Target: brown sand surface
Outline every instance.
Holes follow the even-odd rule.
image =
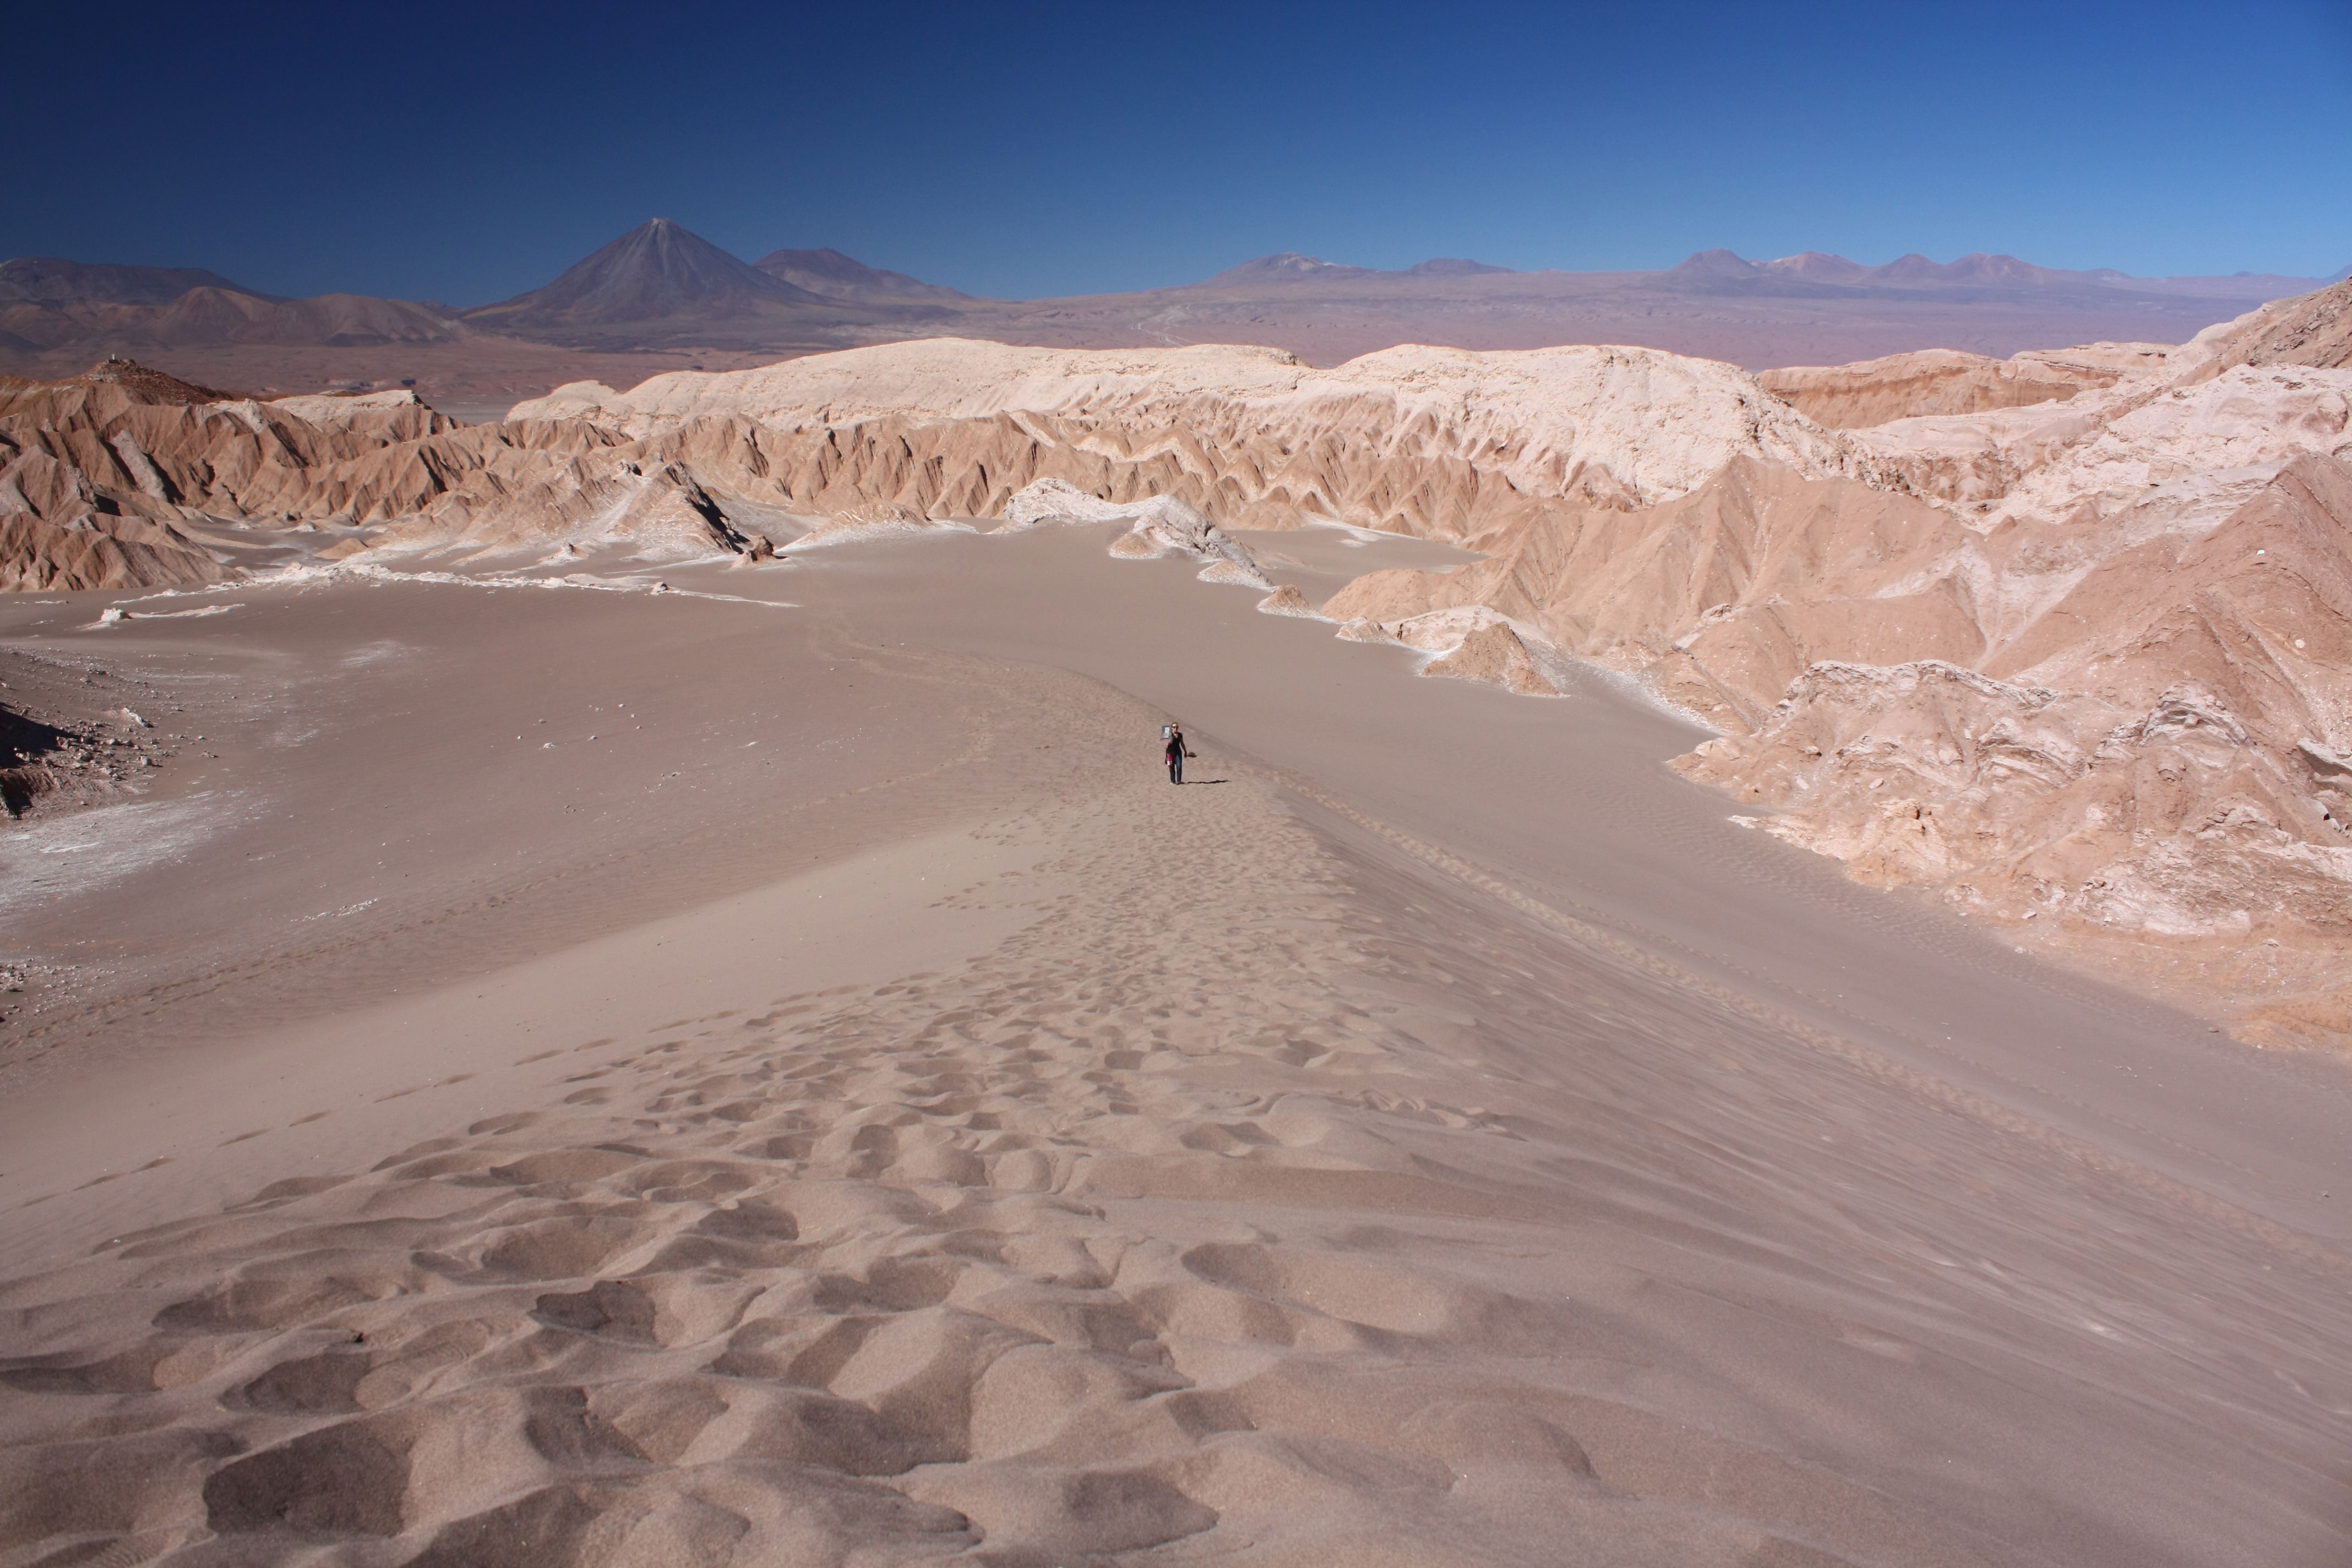
[[[1545,710],[1398,678],[1412,667],[1410,650],[1334,644],[1328,625],[1255,615],[1247,594],[1213,594],[1160,619],[1139,615],[1118,565],[1022,535],[1010,540],[940,539],[936,548],[962,557],[945,578],[893,570],[861,574],[851,590],[860,623],[885,628],[896,615],[941,645],[1062,665],[1119,685],[1385,823],[1465,857],[1530,895],[1658,952],[1707,981],[1757,994],[1812,1026],[1851,1032],[1978,1089],[2020,1094],[2070,1130],[2134,1139],[2140,1157],[2169,1163],[2210,1155],[2201,1173],[2285,1223],[2352,1237],[2352,1208],[2316,1196],[2352,1183],[2352,1148],[2344,1142],[2347,1079],[2326,1060],[2216,1047],[2205,1023],[2032,960],[1924,900],[1861,889],[1822,861],[1730,825],[1731,804],[1715,791],[1679,788],[1663,764],[1706,735],[1597,671],[1570,700]],[[1061,613],[1051,622],[1001,609],[1051,572]],[[1343,560],[1333,572],[1268,570],[1317,600],[1357,566]],[[1278,550],[1328,553],[1339,530],[1280,535]],[[2248,1118],[2238,1132],[2208,1114],[2217,1091],[2242,1104]],[[1371,551],[1439,551],[1423,542],[1375,540]]]
[[[168,746],[160,785],[140,799],[37,817],[0,837],[0,907],[13,955],[30,952],[40,965],[0,1030],[0,1068],[13,1089],[0,1108],[0,1176],[19,1204],[158,1156],[143,1126],[115,1146],[120,1102],[89,1085],[142,1085],[142,1099],[169,1104],[158,1070],[206,1072],[223,1056],[299,1056],[291,1043],[320,1025],[688,910],[709,919],[722,901],[877,847],[904,858],[908,842],[1024,795],[1018,765],[967,776],[996,743],[954,659],[929,669],[852,655],[838,633],[788,606],[646,594],[416,584],[264,590],[154,600],[90,595],[6,605],[13,648],[136,696]],[[68,1088],[106,1121],[103,1137],[79,1131],[63,1169],[21,1154],[65,1136],[42,1106]],[[341,1098],[362,1104],[400,1087],[373,1075],[411,1068],[373,1062]],[[27,1211],[38,1234],[100,1198],[58,1198]],[[100,605],[119,599],[135,609],[132,622],[99,626]],[[744,909],[734,945],[756,942],[763,911]],[[635,614],[616,638],[611,612],[623,599]],[[236,608],[219,616],[169,615],[170,606]]]
[[[1092,529],[845,542],[752,571],[665,568],[676,587],[787,604],[577,590],[236,584],[231,614],[85,630],[110,595],[0,607],[12,649],[101,662],[173,693],[179,748],[147,796],[6,831],[100,826],[4,852],[111,858],[0,915],[7,956],[45,963],[0,1049],[0,1562],[217,1563],[2336,1563],[2352,1548],[2347,1304],[2345,1081],[2325,1063],[2227,1047],[2197,1022],[2027,962],[1919,902],[1855,888],[1665,770],[1693,731],[1598,678],[1533,717],[1497,691],[1411,678],[1405,651],[1351,645],[1163,563],[1117,562]],[[1335,534],[1269,573],[1318,600],[1358,565]],[[1178,716],[1202,753],[1182,790],[1158,774],[1156,724]],[[178,827],[104,837],[108,813],[170,810]]]

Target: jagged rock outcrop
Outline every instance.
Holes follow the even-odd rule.
[[[2313,293],[2269,303],[2227,324],[2200,332],[2195,342],[2209,355],[2200,374],[2215,376],[2235,366],[2288,365],[2334,369],[2352,368],[2352,279]]]
[[[0,381],[0,592],[46,592],[192,585],[221,580],[224,565],[183,529],[166,483],[123,420],[131,411],[154,411],[157,418],[217,394],[125,362],[110,360],[68,384]],[[86,456],[100,469],[97,481],[80,465]]]
[[[173,530],[138,519],[85,520],[74,524],[56,526],[26,510],[6,510],[7,492],[0,488],[0,593],[157,588],[194,585],[222,580],[226,570],[209,554]]]
[[[2020,520],[2147,533],[2201,530],[2214,524],[2284,464],[2305,454],[2352,453],[2352,372],[2235,366],[2212,376],[2193,358],[2174,374],[2132,378],[2068,401],[1974,416],[1910,418],[1852,435],[1901,487],[1946,505],[1980,530]]]
[[[1547,504],[1577,499],[1608,507],[1648,505],[1691,490],[1735,458],[1748,456],[1821,478],[1875,471],[1869,453],[1798,414],[1733,367],[1644,350],[1582,347],[1490,353],[1415,347],[1393,349],[1319,371],[1280,351],[1229,347],[1123,352],[1054,351],[943,338],[813,356],[744,373],[658,375],[628,393],[581,383],[514,408],[515,418],[583,418],[687,450],[735,441],[757,447],[775,487],[819,510],[829,489],[847,487],[931,516],[997,517],[1012,493],[1040,478],[1057,478],[1116,501],[1171,495],[1229,527],[1291,527],[1316,519],[1463,541],[1514,527]]]
[[[1448,648],[1421,668],[1421,676],[1469,679],[1498,685],[1517,694],[1529,696],[1557,696],[1559,689],[1543,673],[1515,629],[1499,618],[1473,622]],[[1415,634],[1439,635],[1453,628],[1431,625],[1439,616],[1419,617],[1400,629],[1400,640],[1415,643]]]
[[[1302,618],[1321,618],[1314,605],[1296,585],[1283,584],[1262,599],[1255,607],[1260,613]]]
[[[1049,479],[1032,483],[1010,499],[1000,531],[1017,531],[1055,523],[1127,522],[1132,526],[1109,545],[1110,555],[1131,559],[1157,559],[1171,554],[1200,563],[1202,581],[1253,587],[1264,592],[1271,588],[1250,552],[1182,501],[1168,496],[1156,496],[1128,507],[1093,497],[1061,480]]]
[[[1836,660],[1837,639],[1816,639],[1811,661],[1748,732],[1711,742],[1678,764],[1695,777],[1780,811],[1767,830],[1843,860],[1865,879],[1930,885],[1969,908],[2006,920],[2164,940],[2206,966],[2266,943],[2263,1006],[2248,1016],[2273,1038],[2352,1032],[2352,998],[2341,961],[2352,935],[2352,468],[2329,456],[2292,460],[2210,531],[2098,536],[2094,524],[2014,526],[1977,552],[1978,603],[2010,614],[1978,617],[1987,647],[1974,658],[1860,664]],[[2047,592],[2019,591],[2018,577],[2055,579]],[[1706,675],[1738,674],[1724,659]]]
[[[1483,605],[1531,627],[1561,649],[1629,673],[1651,672],[1673,700],[1722,728],[1745,728],[1810,661],[1834,647],[1843,658],[1904,658],[1907,649],[1972,660],[1983,646],[1963,598],[1967,574],[1947,568],[1973,541],[1962,523],[1927,502],[1846,479],[1810,480],[1787,468],[1747,458],[1735,461],[1694,492],[1654,508],[1559,507],[1491,542],[1488,559],[1447,572],[1387,571],[1359,577],[1320,608],[1336,621],[1391,622],[1435,611]]]
[[[419,439],[459,427],[459,423],[430,407],[414,391],[405,389],[357,395],[306,395],[272,399],[270,405],[321,429],[361,433],[389,444]]]
[[[405,392],[359,398],[228,399],[117,361],[71,382],[0,385],[0,587],[15,590],[170,586],[221,580],[239,542],[218,535],[220,523],[382,530],[381,542],[419,548],[457,545],[470,552],[572,539],[611,539],[661,555],[741,551],[751,542],[686,468],[591,425],[530,423],[461,427]]]
[[[1843,365],[1788,367],[1759,372],[1759,384],[1820,424],[1834,428],[1861,428],[1924,415],[1958,415],[2063,401],[2084,390],[2112,385],[2126,374],[2160,366],[2169,350],[2167,344],[2092,344],[2077,350],[2026,352],[2003,361],[1952,350],[1924,350]]]
[[[1474,605],[1425,611],[1389,621],[1360,616],[1344,620],[1336,635],[1343,640],[1401,645],[1434,657],[1421,663],[1418,675],[1474,680],[1497,685],[1522,696],[1558,696],[1564,688],[1558,670],[1544,668],[1560,663],[1558,650],[1538,637],[1541,659],[1520,636],[1520,627],[1486,605]],[[1321,618],[1334,618],[1327,605]]]
[[[2208,954],[2264,942],[2302,969],[2305,985],[2284,987],[2306,1012],[2334,1013],[2342,1030],[2352,997],[2337,957],[2352,936],[2351,761],[2308,737],[2284,746],[2252,726],[2219,690],[2191,679],[2174,684],[2139,712],[2102,696],[2006,683],[1937,660],[1886,668],[1820,662],[1805,671],[1759,732],[1709,742],[1675,764],[1687,774],[1784,813],[1753,820],[1767,832],[1843,860],[1857,878],[1882,885],[1927,884],[1963,907],[2008,921],[2170,940]]]

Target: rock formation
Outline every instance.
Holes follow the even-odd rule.
[[[223,523],[336,530],[375,528],[383,543],[517,549],[574,539],[615,540],[659,555],[742,550],[750,545],[687,470],[589,425],[458,426],[405,392],[355,398],[299,397],[274,404],[226,397],[118,361],[66,383],[0,384],[0,588],[22,590],[170,586],[219,581],[243,542],[218,532]]]
[[[1154,559],[1172,555],[1200,563],[1202,581],[1254,587],[1264,593],[1271,588],[1251,554],[1185,502],[1170,496],[1153,496],[1135,505],[1124,506],[1087,494],[1063,480],[1049,479],[1034,482],[1013,496],[1004,510],[1005,521],[998,531],[1015,531],[1055,523],[1130,522],[1131,527],[1110,544],[1109,554],[1128,559]]]
[[[1570,497],[1604,506],[1640,505],[1685,493],[1743,455],[1812,476],[1854,475],[1877,460],[1849,439],[1807,420],[1732,367],[1639,349],[1575,347],[1489,354],[1423,347],[1397,348],[1321,371],[1279,351],[1226,346],[1132,352],[1056,351],[947,339],[846,351],[725,375],[659,375],[626,393],[584,383],[515,406],[515,419],[582,419],[688,452],[757,447],[762,479],[781,498],[819,511],[833,489],[894,500],[925,516],[998,516],[1014,490],[1050,477],[1115,501],[1172,495],[1228,527],[1290,527],[1312,519],[1464,542],[1496,532]]]
[[[1122,521],[1116,554],[1182,554],[1212,580],[1268,585],[1225,529],[1331,521],[1453,542],[1487,557],[1454,571],[1371,573],[1318,607],[1348,637],[1414,648],[1429,676],[1471,678],[1536,696],[1562,689],[1574,658],[1622,671],[1721,733],[1679,765],[1769,815],[1768,828],[1882,881],[1925,885],[1990,918],[2200,952],[2277,941],[2304,978],[2277,1029],[2333,1029],[2352,880],[2352,370],[2294,361],[2335,356],[2352,297],[2340,287],[2206,331],[2180,348],[2108,343],[1998,362],[1944,355],[1787,374],[1779,384],[1849,428],[1831,429],[1733,367],[1643,350],[1577,347],[1502,353],[1403,347],[1319,371],[1278,350],[1221,347],[1078,353],[948,339],[858,349],[731,374],[660,375],[626,393],[583,383],[520,407],[505,425],[451,427],[414,399],[192,401],[95,382],[18,392],[0,418],[9,526],[98,531],[121,559],[59,563],[54,541],[10,540],[54,584],[217,563],[201,548],[206,516],[373,528],[373,547],[481,552],[597,539],[656,555],[758,550],[749,516],[801,518],[813,541],[869,528]],[[1270,612],[1316,610],[1270,595]]]
[[[2352,279],[2308,295],[2274,301],[2204,335],[2214,350],[2201,368],[2206,375],[2216,375],[2236,365],[2291,365],[2338,369],[2352,368]]]
[[[1384,573],[1360,579],[1321,608],[1328,616],[1376,626],[1444,608],[1487,605],[1582,656],[1638,674],[1663,696],[1727,732],[1677,765],[1774,812],[1767,830],[1843,860],[1866,880],[1929,885],[1977,913],[2073,931],[2092,945],[2126,932],[2210,970],[2235,946],[2268,943],[2287,997],[2249,1014],[2254,1033],[2333,1035],[2352,1026],[2352,989],[2340,988],[2352,883],[2352,372],[2249,363],[2287,334],[2324,346],[2345,309],[2322,298],[2266,311],[2042,405],[1897,420],[1857,435],[1855,478],[1820,478],[1744,457],[1688,494],[1654,508],[1559,508],[1483,544],[1491,559],[1445,574]],[[1855,366],[1846,384],[1864,385],[1883,367]]]
[[[2084,389],[2110,386],[2127,374],[2157,368],[2172,351],[2169,345],[2102,343],[2072,350],[2023,352],[2005,361],[1949,350],[1924,350],[1843,366],[1783,368],[1760,372],[1757,380],[1769,390],[1822,425],[1837,428],[1866,427],[1912,416],[1973,413],[2069,399]]]
[[[1543,669],[1512,622],[1484,605],[1430,611],[1391,623],[1355,618],[1344,623],[1339,635],[1350,641],[1391,641],[1436,657],[1424,660],[1417,672],[1421,676],[1467,679],[1496,685],[1521,696],[1557,696],[1561,689]]]

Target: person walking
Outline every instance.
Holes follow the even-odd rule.
[[[1193,754],[1186,746],[1181,727],[1172,723],[1164,727],[1163,731],[1167,738],[1164,753],[1171,784],[1181,785],[1183,761]]]

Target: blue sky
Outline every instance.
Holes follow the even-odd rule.
[[[1816,247],[1874,263],[1916,249],[1941,260],[1975,249],[2147,275],[2248,270],[2322,276],[2352,262],[2352,0],[2242,0],[2238,4],[1718,5],[615,5],[50,6],[10,23],[8,195],[0,203],[0,254],[207,266],[254,287],[294,295],[336,289],[478,304],[531,288],[647,216],[668,216],[748,259],[778,247],[824,247],[978,293],[1026,298],[1182,283],[1275,249],[1388,268],[1449,254],[1527,268],[1655,268],[1716,245],[1761,258]]]

